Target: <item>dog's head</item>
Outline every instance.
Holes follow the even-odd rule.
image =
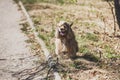
[[[72,27],[73,23],[70,24],[64,21],[60,21],[57,26],[59,35],[63,37],[66,36],[71,28],[71,25]]]

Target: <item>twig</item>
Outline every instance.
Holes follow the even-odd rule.
[[[21,77],[26,75],[30,75],[38,71],[44,70],[42,69],[44,68],[40,69],[39,69],[42,65],[46,65],[46,63],[42,63],[42,64],[36,67],[30,69],[26,69],[19,72],[17,72],[11,75],[15,77],[20,76]],[[33,71],[34,71],[34,72],[33,73]]]
[[[47,73],[46,79],[48,79],[49,72],[50,72],[52,68],[50,68]]]
[[[40,70],[38,70],[31,74],[30,73],[30,77],[29,75],[25,80],[29,80],[33,79],[35,75],[46,68],[48,67],[46,66],[45,66]]]
[[[109,5],[111,9],[112,14],[114,19],[114,36],[115,38],[116,30],[116,18],[114,12],[114,8],[110,2],[108,1],[110,0],[107,0],[107,2]]]

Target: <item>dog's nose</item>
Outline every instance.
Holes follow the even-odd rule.
[[[61,31],[65,29],[63,28],[60,29]]]

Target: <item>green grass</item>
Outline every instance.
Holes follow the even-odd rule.
[[[90,52],[89,48],[85,45],[81,45],[80,47],[79,45],[79,52],[81,53],[85,53],[83,54],[88,53]]]
[[[45,41],[47,41],[47,36],[46,36],[39,34],[38,37]]]
[[[98,42],[99,39],[98,36],[92,33],[87,33],[81,37],[84,39],[85,39],[93,41]]]
[[[25,4],[32,4],[42,2],[49,2],[49,0],[20,0]]]
[[[75,61],[71,64],[70,65],[70,66],[76,69],[80,69],[81,67],[80,62]]]
[[[117,53],[113,50],[115,49],[112,49],[109,45],[105,45],[104,48],[106,55],[107,59],[108,58],[118,57],[115,55]]]
[[[78,27],[76,28],[80,29],[79,27],[81,27],[81,26],[86,28],[90,28],[92,31],[92,29],[97,27],[97,22],[96,24],[93,20],[93,22],[88,22],[90,21],[86,22],[82,21],[75,18],[75,14],[72,12],[65,9],[58,9],[60,8],[56,9],[57,8],[52,9],[54,10],[53,12],[51,7],[47,8],[51,10],[48,15],[47,9],[42,8],[46,11],[41,11],[41,14],[38,16],[33,17],[33,20],[36,27],[36,31],[40,32],[38,36],[45,41],[47,48],[52,52],[54,52],[55,47],[54,44],[54,40],[51,44],[52,39],[54,38],[55,28],[56,24],[54,23],[57,23],[62,20],[67,21],[69,22],[74,21],[75,25],[80,26]],[[89,53],[92,51],[90,47],[91,43],[95,45],[92,45],[93,47],[98,45],[99,46],[103,45],[101,44],[97,44],[100,43],[100,40],[97,34],[91,33],[90,34],[88,30],[88,33],[84,33],[80,34],[81,36],[77,33],[76,32],[78,31],[75,32],[79,47],[79,52],[84,54]],[[76,3],[76,0],[53,0],[55,1],[51,0],[21,0],[26,4],[31,4],[43,2],[54,3],[57,5],[58,3],[61,4],[72,3]],[[112,55],[114,51],[110,50],[112,49],[107,48],[103,48],[105,52],[107,57],[111,57],[114,55]],[[95,10],[90,9],[89,12],[97,14],[97,11]],[[46,27],[46,26],[50,26],[52,29],[51,31],[51,29]],[[84,18],[84,20],[87,19],[90,19],[88,18]],[[100,18],[104,16],[99,16]],[[50,6],[49,4],[48,6]]]
[[[38,0],[21,0],[25,3],[23,4],[30,4],[30,5],[31,6],[25,5],[28,6],[28,10],[30,10],[29,12],[31,13],[34,8],[34,11],[38,12],[36,16],[36,14],[31,15],[33,20],[36,27],[36,31],[40,34],[38,36],[44,41],[50,53],[53,53],[55,49],[54,38],[55,38],[54,36],[56,25],[58,22],[62,20],[70,22],[74,22],[74,24],[72,27],[75,32],[75,34],[79,47],[79,51],[77,54],[81,56],[81,54],[83,58],[89,61],[96,62],[100,61],[102,59],[104,60],[105,58],[110,59],[115,57],[116,58],[120,58],[120,56],[116,55],[116,53],[112,46],[115,42],[111,42],[114,41],[114,37],[112,41],[106,34],[108,41],[109,42],[102,40],[101,34],[102,35],[103,35],[98,27],[100,26],[97,23],[97,18],[101,19],[101,20],[106,17],[98,11],[97,12],[99,6],[95,6],[95,7],[89,3],[87,4],[84,2],[79,4],[73,5],[70,5],[72,4],[76,3],[76,0]],[[70,69],[80,69],[78,70],[84,69],[85,71],[86,67],[85,65],[80,63],[80,61],[76,62],[65,62],[64,58],[62,61],[63,61],[64,65],[65,65]],[[66,76],[73,73],[72,72],[68,71],[64,72],[60,72],[67,78],[64,80],[73,80],[69,77]],[[99,53],[94,51],[94,50],[96,47],[100,48],[100,49],[102,52],[102,57],[99,57]],[[72,7],[76,7],[74,6],[81,8],[78,10],[74,9],[66,8],[69,7],[69,3],[71,8]],[[35,46],[30,47],[34,50],[40,49],[34,44],[33,45]],[[92,33],[90,33],[95,31],[93,30],[97,30],[99,32],[98,34]],[[32,4],[37,3],[38,8],[36,10],[36,5],[37,4],[33,5]],[[105,9],[107,14],[107,12],[108,6]],[[26,31],[27,27],[22,30]],[[93,10],[90,6],[94,7]],[[44,3],[50,3],[48,4],[43,4]],[[88,9],[88,7],[89,5],[90,9]],[[30,42],[34,42],[32,41],[27,41]],[[87,7],[87,8],[83,8],[83,7]],[[90,14],[90,16],[87,15]],[[102,65],[102,63],[99,64]],[[73,71],[74,75],[75,73]],[[57,5],[60,4],[62,5]],[[49,7],[44,7],[47,6]],[[98,16],[93,16],[96,15]],[[39,4],[40,2],[41,4]],[[40,6],[40,10],[39,8]],[[89,14],[86,14],[87,13]],[[26,24],[25,25],[26,27]]]
[[[41,17],[36,17],[38,18],[34,17],[33,20],[35,25],[38,24],[40,24],[41,20]]]
[[[96,43],[99,43],[99,39],[98,36],[92,33],[85,33],[80,36],[78,34],[76,35],[77,37],[76,38],[78,42],[79,48],[79,52],[85,54],[86,53],[90,53],[91,51],[90,45],[92,44],[93,45],[99,45]]]
[[[28,34],[29,31],[27,30],[30,30],[29,25],[27,22],[20,24],[20,25],[24,26],[20,29],[26,34]]]
[[[51,53],[53,53],[55,48],[53,39],[54,35],[54,31],[55,32],[52,28],[52,31],[48,33],[46,33],[46,30],[41,26],[39,26],[37,32],[38,30],[39,35],[37,36],[42,39],[45,43],[48,49]]]
[[[23,3],[27,3],[32,4],[38,1],[36,0],[22,0]]]
[[[43,2],[41,3],[47,3],[60,4],[73,4],[77,2],[77,0],[23,0],[21,1],[25,4],[30,4],[39,3]],[[18,3],[18,0],[14,0],[17,1]]]

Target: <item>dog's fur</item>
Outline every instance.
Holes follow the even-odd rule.
[[[71,27],[73,23],[72,24],[68,24],[68,23],[64,21],[60,21],[60,22],[57,26],[55,36],[56,40],[55,38],[55,44],[56,48],[55,51],[58,56],[60,56],[61,53],[67,53],[68,57],[73,58],[77,57],[76,56],[77,51],[78,53],[78,45],[76,39],[75,41],[75,36],[73,31],[72,31]]]

